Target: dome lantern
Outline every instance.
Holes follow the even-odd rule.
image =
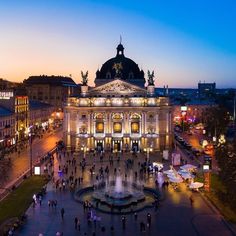
[[[124,54],[124,48],[122,44],[121,43],[117,46],[116,50],[117,48],[117,56],[123,56]]]

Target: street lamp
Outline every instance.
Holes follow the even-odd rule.
[[[33,172],[32,174],[33,170],[33,162],[32,158],[33,160],[32,153],[32,138],[31,127],[29,127],[29,138],[30,152],[30,176],[32,176]]]
[[[236,116],[236,93],[235,91],[234,102],[234,109],[233,116],[234,126],[235,128]]]

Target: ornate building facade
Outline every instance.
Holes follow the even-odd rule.
[[[68,149],[79,151],[84,150],[88,151],[92,150],[103,151],[109,150],[114,152],[125,151],[135,151],[160,150],[169,149],[172,145],[172,127],[171,108],[168,97],[160,97],[155,95],[154,78],[154,74],[148,73],[148,84],[145,88],[144,72],[140,70],[137,64],[130,59],[124,56],[124,48],[120,43],[117,48],[117,56],[104,63],[100,71],[97,71],[95,81],[95,87],[89,89],[86,76],[82,74],[83,80],[80,95],[68,98],[64,113],[64,141]]]

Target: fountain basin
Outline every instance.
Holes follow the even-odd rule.
[[[101,185],[100,189],[96,189],[92,186],[80,189],[75,193],[75,198],[78,202],[82,203],[85,201],[90,201],[95,209],[105,213],[116,214],[126,214],[131,213],[135,211],[140,211],[146,208],[153,207],[153,203],[158,199],[160,199],[160,192],[154,189],[148,187],[144,187],[142,191],[136,190],[136,192],[133,188],[132,195],[130,191],[128,191],[122,196],[116,194],[111,196],[106,195],[105,188]]]

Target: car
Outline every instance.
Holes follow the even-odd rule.
[[[205,146],[205,150],[208,151],[210,151],[214,149],[213,145],[211,144],[209,144]]]
[[[187,149],[191,150],[192,146],[189,144],[187,144],[186,147]]]

